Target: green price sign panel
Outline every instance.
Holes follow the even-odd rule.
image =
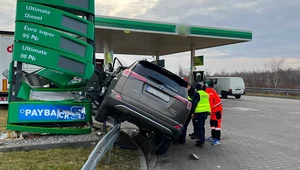
[[[18,0],[18,2],[30,2],[47,5],[52,6],[59,7],[63,9],[70,9],[78,11],[86,12],[92,14],[94,14],[95,13],[94,2],[95,4],[94,0]]]
[[[75,15],[67,12],[46,6],[30,3],[22,2],[18,2],[17,4],[17,8],[16,21],[20,21],[36,23],[38,24],[47,26],[63,30],[76,34],[86,37],[92,40],[94,40],[94,24],[91,22]],[[16,32],[18,31],[16,28]]]
[[[194,66],[200,66],[204,65],[204,56],[196,56],[194,59]]]
[[[64,72],[71,75],[86,79],[90,79],[94,71],[94,65],[91,63],[87,62],[81,58],[80,58],[55,50],[27,43],[20,42],[16,42],[14,43],[14,47],[13,60],[14,60],[30,64],[55,70]]]
[[[73,75],[72,75],[62,72],[50,69],[43,69],[39,71],[36,74],[50,81],[56,85],[60,87],[62,87],[68,85],[69,82],[74,78]]]
[[[35,24],[28,23],[22,22],[16,22],[16,29],[19,30],[15,32],[15,40],[20,41],[26,42],[51,48],[73,55],[80,57],[87,61],[91,63],[93,62],[93,47],[85,42],[80,40],[73,37],[49,28]]]

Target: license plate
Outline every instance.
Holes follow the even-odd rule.
[[[237,94],[242,93],[242,90],[241,89],[237,89],[236,88],[235,93],[239,93]]]
[[[167,95],[149,86],[146,86],[146,90],[147,92],[152,94],[153,95],[154,95],[159,98],[167,102],[169,102],[170,98],[171,97]]]

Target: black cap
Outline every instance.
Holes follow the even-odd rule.
[[[202,89],[202,83],[196,83],[195,86],[195,88],[197,91]]]

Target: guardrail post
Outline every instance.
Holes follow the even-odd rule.
[[[111,153],[112,148],[108,150],[107,154],[107,158],[105,163],[107,164],[105,165],[109,165],[111,162],[111,157],[110,159]]]
[[[103,123],[103,130],[105,133],[106,135],[107,131],[107,127],[106,124],[107,126],[106,122],[107,124],[106,119]]]

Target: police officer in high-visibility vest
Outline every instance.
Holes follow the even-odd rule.
[[[192,112],[190,112],[190,114],[186,121],[184,125],[183,130],[180,137],[178,142],[181,144],[185,144],[186,140],[186,136],[187,128],[191,120],[192,116]],[[195,90],[190,83],[189,83],[187,87],[188,93],[188,99],[191,103],[195,92]]]
[[[207,118],[209,114],[210,116],[211,111],[209,98],[209,94],[205,92],[205,90],[206,86],[204,84],[198,83],[195,86],[196,92],[193,97],[192,103],[192,107],[191,112],[193,113],[192,116],[193,120],[195,124],[196,133],[198,137],[198,139],[195,146],[199,147],[203,147],[203,145],[205,141],[205,121]]]

